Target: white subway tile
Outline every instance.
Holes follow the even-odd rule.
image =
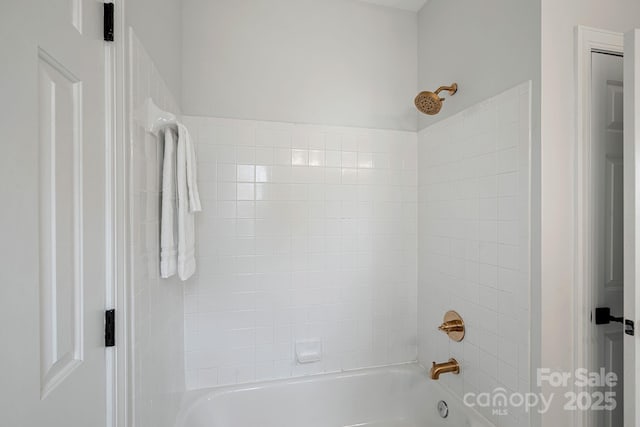
[[[418,234],[418,335],[419,360],[424,364],[453,357],[458,358],[464,368],[459,378],[443,378],[445,384],[461,397],[462,391],[490,391],[499,386],[512,390],[529,391],[529,341],[520,331],[529,329],[529,315],[528,216],[525,202],[528,198],[530,127],[530,85],[526,83],[442,121],[418,134]],[[459,311],[467,326],[463,352],[432,329],[441,321],[442,313],[451,308]],[[515,414],[501,425],[511,425],[524,418],[524,414]],[[391,155],[389,162],[392,168],[398,162]],[[496,423],[498,417],[486,412]]]
[[[308,374],[383,363],[410,361],[416,358],[416,269],[417,197],[416,148],[415,137],[405,132],[336,129],[319,132],[312,126],[218,120],[198,122],[198,135],[217,134],[218,150],[209,154],[216,162],[203,186],[215,210],[199,217],[199,245],[201,269],[196,293],[190,292],[189,310],[204,315],[198,325],[189,329],[189,349],[204,348],[208,350],[187,358],[186,366],[190,373],[208,369],[216,378],[190,382],[190,388]],[[296,337],[322,336],[335,354],[316,367],[295,367],[292,349],[294,332]],[[371,281],[377,276],[361,274],[377,267],[384,273],[387,290],[377,307],[388,313],[387,321],[374,326]],[[353,339],[347,341],[347,329],[330,327],[342,320],[353,322]],[[388,337],[373,348],[373,335]],[[238,126],[247,130],[241,137]]]
[[[237,182],[255,182],[256,169],[255,165],[250,165],[239,164],[237,167]]]
[[[322,150],[310,150],[309,153],[309,166],[316,167],[323,167],[325,164],[325,152]]]
[[[167,404],[154,409],[153,414],[145,410],[137,411],[135,425],[153,425],[153,419],[175,419],[180,403],[180,384],[186,384],[191,387],[200,387],[200,378],[197,367],[185,370],[184,362],[191,359],[192,350],[199,348],[198,330],[194,325],[198,310],[197,298],[193,291],[196,279],[192,279],[184,293],[176,277],[165,279],[159,278],[159,217],[162,158],[162,144],[152,135],[146,132],[142,127],[136,126],[132,133],[131,162],[133,166],[131,228],[134,274],[133,289],[134,341],[132,350],[135,358],[131,366],[131,375],[135,378],[136,388],[133,398],[136,408],[151,408],[154,396],[162,396]],[[128,94],[134,102],[135,111],[150,97],[163,109],[180,114],[178,105],[162,80],[149,55],[135,34],[131,31],[131,70],[133,74]],[[216,183],[216,172],[217,150],[208,144],[205,148],[198,144],[200,155],[200,178],[203,183]],[[167,347],[164,352],[155,352],[168,341],[185,344]],[[215,197],[217,192],[204,190],[203,197]],[[130,117],[131,124],[136,122]]]

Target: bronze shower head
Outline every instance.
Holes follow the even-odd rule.
[[[443,86],[438,88],[435,92],[424,91],[418,94],[415,99],[415,104],[418,110],[427,115],[436,115],[441,109],[444,98],[439,98],[439,93],[444,90],[448,91],[450,95],[454,95],[457,91],[457,84],[455,82],[450,86]]]

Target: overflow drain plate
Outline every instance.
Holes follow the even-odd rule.
[[[446,402],[442,400],[440,400],[437,405],[437,409],[439,414],[441,418],[447,418],[449,411],[448,406]]]

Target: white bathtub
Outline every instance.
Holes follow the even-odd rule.
[[[430,380],[423,367],[413,364],[370,369],[350,372],[268,382],[257,384],[202,390],[187,393],[177,426],[182,427],[362,427],[484,427],[492,425],[475,412],[464,406],[435,381]],[[449,414],[444,420],[438,413],[437,403],[442,399],[448,404]]]

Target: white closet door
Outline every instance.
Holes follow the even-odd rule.
[[[0,17],[0,52],[2,56],[0,110],[2,132],[0,162],[0,193],[2,197],[0,259],[0,426],[98,427],[107,425],[106,372],[104,340],[104,318],[106,287],[106,142],[105,50],[103,38],[103,4],[95,0],[10,0],[3,2]]]

